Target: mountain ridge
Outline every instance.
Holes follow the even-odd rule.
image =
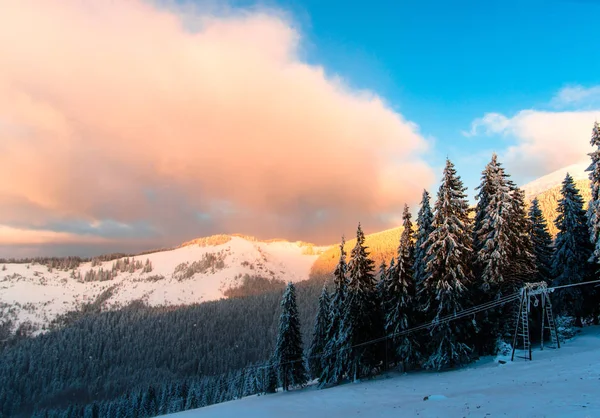
[[[131,302],[140,300],[152,306],[167,306],[198,303],[221,299],[229,294],[240,294],[234,289],[270,286],[279,286],[287,281],[298,282],[308,279],[311,266],[320,253],[328,248],[315,246],[307,243],[278,240],[266,242],[247,237],[221,235],[196,239],[183,244],[176,249],[163,250],[138,256],[128,256],[106,261],[99,258],[79,263],[76,267],[62,269],[32,262],[5,263],[0,269],[0,319],[9,319],[17,326],[29,322],[37,332],[42,331],[62,315],[93,305],[103,309],[116,309]]]

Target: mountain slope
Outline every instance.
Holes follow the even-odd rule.
[[[308,279],[310,268],[320,252],[326,249],[299,242],[273,241],[263,242],[240,236],[217,236],[193,241],[173,250],[156,252],[133,258],[122,258],[111,261],[82,263],[75,269],[63,271],[38,264],[4,264],[0,269],[0,310],[2,317],[12,319],[15,325],[29,321],[35,326],[42,328],[60,315],[91,303],[108,308],[117,308],[135,300],[143,300],[152,306],[189,304],[219,299],[235,293],[235,289],[241,286],[251,289],[256,282],[262,287],[289,281],[296,282]]]
[[[377,269],[383,260],[388,264],[392,257],[396,257],[397,249],[399,243],[402,227],[398,227],[371,234],[365,236],[365,245],[367,246],[372,258],[375,263]],[[322,252],[315,261],[310,271],[310,279],[330,279],[340,256],[339,245],[335,245]],[[345,242],[345,250],[349,255],[356,242],[356,237]]]
[[[575,184],[582,196],[587,208],[587,203],[591,197],[590,183],[586,170],[590,162],[583,162],[562,168],[522,186],[526,196],[526,200],[530,201],[537,197],[539,201],[542,212],[548,223],[549,230],[552,235],[556,235],[557,231],[554,221],[558,214],[556,211],[563,180],[568,172],[575,180]]]
[[[254,396],[170,415],[174,418],[210,417],[231,418],[240,416],[249,417],[327,418],[357,416],[380,417],[482,417],[486,416],[559,417],[587,417],[600,416],[600,402],[593,394],[597,385],[600,368],[600,327],[590,327],[557,350],[534,351],[534,361],[530,362],[521,359],[503,364],[485,358],[466,368],[441,373],[429,372],[418,372],[401,375],[391,375],[371,381],[343,385],[319,391],[313,386],[300,390],[263,396]]]

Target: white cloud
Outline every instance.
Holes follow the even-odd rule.
[[[556,170],[568,165],[587,160],[591,148],[589,142],[594,121],[600,119],[600,110],[586,111],[553,112],[530,110],[524,110],[511,117],[493,113],[487,114],[472,123],[471,132],[477,133],[482,131],[487,134],[500,134],[513,137],[516,142],[500,153],[510,172],[520,178],[530,178],[537,177]]]
[[[481,118],[476,119],[472,122],[470,131],[462,131],[463,135],[469,137],[478,135],[482,130],[486,135],[495,134],[501,133],[507,129],[510,121],[507,117],[501,114],[497,113],[487,113]]]
[[[600,105],[600,85],[586,88],[585,86],[577,85],[564,87],[552,99],[551,104],[555,107],[563,107],[576,105],[577,106],[595,106]]]

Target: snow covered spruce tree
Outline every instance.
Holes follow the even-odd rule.
[[[277,391],[278,380],[277,375],[277,360],[273,358],[263,367],[263,393],[267,394],[276,393]]]
[[[405,205],[403,213],[403,228],[398,249],[398,263],[390,273],[389,278],[386,282],[387,287],[386,292],[388,299],[385,321],[385,327],[386,335],[393,335],[392,342],[395,360],[402,363],[405,368],[414,368],[420,360],[419,345],[415,334],[401,335],[396,335],[414,325],[415,299],[415,286],[413,269],[415,258],[415,250],[413,226],[408,206]]]
[[[386,269],[382,276],[380,271],[380,277],[376,287],[377,295],[380,305],[380,309],[384,323],[384,329],[385,327],[385,320],[387,313],[391,311],[392,307],[392,301],[390,298],[389,292],[397,274],[397,267],[394,256],[390,259],[390,264]],[[389,338],[384,341],[385,358],[384,356],[383,370],[387,370],[390,361],[395,360],[395,358],[392,354],[394,353],[393,345],[393,341]],[[382,263],[383,268],[384,263]]]
[[[591,157],[591,163],[587,170],[589,173],[591,192],[591,197],[587,212],[587,222],[593,251],[589,261],[594,264],[590,268],[596,277],[599,273],[600,255],[600,125],[595,121],[590,142],[595,149],[589,156]],[[594,324],[600,323],[600,291],[587,288],[585,300],[585,311],[591,314],[593,318]]]
[[[590,142],[595,149],[590,155],[591,163],[587,170],[589,173],[591,192],[591,197],[588,208],[587,215],[587,222],[590,236],[590,240],[593,245],[594,249],[592,256],[592,261],[596,263],[600,263],[600,125],[595,121]]]
[[[314,325],[312,341],[308,353],[308,363],[310,372],[314,379],[321,376],[323,371],[321,357],[324,351],[327,341],[327,333],[330,322],[331,311],[330,302],[331,304],[330,296],[327,290],[326,286],[324,286],[319,299],[318,309]]]
[[[546,219],[544,217],[539,205],[539,201],[536,197],[531,203],[529,211],[529,218],[530,226],[529,233],[536,264],[537,271],[536,282],[544,281],[550,285],[552,282],[552,259],[554,250],[552,238],[549,232]]]
[[[473,234],[474,264],[474,274],[476,279],[474,291],[477,295],[474,300],[478,303],[483,303],[499,299],[516,291],[521,284],[514,271],[512,264],[516,262],[520,232],[511,226],[511,222],[515,216],[515,205],[505,171],[497,160],[497,155],[493,154],[492,159],[483,170],[481,183],[478,187],[476,211]],[[479,316],[478,333],[476,340],[476,346],[480,354],[494,354],[498,338],[504,337],[504,327],[506,312],[509,307],[499,306],[484,312]]]
[[[284,391],[289,390],[290,386],[304,386],[307,382],[307,374],[304,362],[302,342],[298,310],[296,300],[295,286],[290,282],[287,286],[282,299],[281,306],[282,310],[279,323],[279,332],[276,346],[275,355],[276,365],[280,382]]]
[[[389,296],[389,291],[392,287],[392,283],[396,274],[397,267],[395,262],[395,258],[391,258],[389,268],[387,265],[385,270],[382,275],[380,270],[380,277],[378,282],[376,286],[377,289],[378,299],[380,303],[381,311],[384,316],[391,310],[391,302]],[[383,262],[381,268],[384,264]]]
[[[417,227],[415,247],[415,259],[413,268],[415,283],[417,288],[422,281],[425,275],[426,255],[426,249],[424,245],[433,229],[433,214],[430,203],[430,196],[428,192],[424,190],[416,221]]]
[[[386,298],[385,293],[385,284],[386,278],[388,274],[388,267],[385,261],[386,260],[382,260],[379,267],[379,271],[377,275],[377,280],[376,289],[378,296],[378,298],[383,307]]]
[[[345,239],[343,236],[340,246],[340,256],[339,261],[334,271],[333,278],[334,289],[330,304],[330,316],[326,336],[326,342],[321,359],[322,365],[322,372],[319,381],[320,388],[328,384],[336,384],[340,382],[344,375],[344,371],[338,361],[338,353],[341,345],[340,334],[340,329],[343,318],[348,284],[347,277],[347,269],[345,245]]]
[[[537,274],[535,256],[533,252],[533,245],[529,235],[530,223],[527,214],[524,191],[516,186],[512,181],[508,180],[507,183],[510,187],[512,200],[512,211],[509,223],[515,241],[513,247],[513,258],[508,270],[508,274],[515,278],[513,287],[522,286],[523,283],[533,281]]]
[[[507,269],[512,260],[513,250],[511,246],[515,243],[516,237],[511,236],[512,232],[509,223],[513,209],[511,192],[506,180],[504,170],[498,162],[496,154],[493,154],[491,162],[487,164],[482,174],[482,180],[478,188],[476,212],[473,233],[473,247],[475,254],[475,275],[477,279],[477,287],[483,293],[482,297],[485,301],[497,299],[501,297],[510,281],[515,279],[507,275]]]
[[[422,287],[423,280],[425,276],[425,269],[427,261],[427,250],[426,243],[433,228],[433,214],[430,202],[430,195],[428,191],[424,189],[416,221],[417,225],[415,248],[415,260],[413,268],[416,292],[415,299],[415,308],[413,312],[413,321],[416,323],[423,323],[427,318],[423,309],[427,302],[425,297],[425,293],[420,291]],[[424,332],[416,334],[422,348],[427,345],[428,337]]]
[[[469,208],[464,186],[451,161],[447,160],[435,207],[433,222],[433,230],[424,245],[427,250],[427,261],[424,278],[420,292],[425,302],[424,308],[427,320],[435,321],[447,315],[454,314],[469,306],[469,288],[473,281],[471,269],[472,255],[472,234],[469,216]],[[468,320],[457,320],[450,322],[434,324],[430,332],[430,338],[428,342],[428,358],[424,364],[426,368],[439,369],[463,364],[469,361],[472,349],[469,345],[470,337],[470,326]]]
[[[555,222],[558,231],[555,241],[555,251],[552,263],[552,271],[554,278],[554,285],[558,286],[582,282],[589,279],[589,266],[588,261],[592,253],[592,248],[590,244],[588,231],[586,227],[586,214],[583,208],[583,200],[576,187],[571,175],[567,174],[561,188],[561,197],[558,202],[558,215]],[[560,314],[575,317],[577,326],[582,326],[583,306],[582,288],[578,287],[571,287],[555,292],[554,297],[557,310]]]
[[[473,247],[475,252],[475,272],[479,284],[487,294],[482,296],[487,300],[500,297],[513,292],[522,286],[523,282],[531,280],[536,270],[531,240],[529,235],[530,225],[525,208],[524,193],[509,178],[504,169],[498,161],[495,153],[482,173],[482,181],[478,188],[477,203],[474,227]]]
[[[382,358],[381,352],[385,343],[358,345],[383,336],[383,320],[376,292],[373,261],[369,257],[369,252],[364,244],[365,237],[360,224],[358,224],[356,244],[352,250],[348,266],[348,289],[343,320],[341,324],[340,335],[341,348],[338,359],[338,364],[346,373],[347,377],[354,381],[369,375]]]

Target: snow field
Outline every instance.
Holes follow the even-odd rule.
[[[174,418],[186,418],[199,417],[205,418],[270,417],[305,418],[370,417],[376,418],[407,417],[440,418],[469,417],[555,417],[590,418],[600,416],[600,401],[597,395],[600,388],[600,327],[589,327],[558,350],[534,348],[532,362],[520,359],[504,364],[500,363],[498,358],[486,357],[464,368],[445,372],[419,372],[404,374],[389,374],[370,381],[351,383],[319,391],[314,384],[304,389],[270,395],[248,397],[243,399],[170,415]]]

